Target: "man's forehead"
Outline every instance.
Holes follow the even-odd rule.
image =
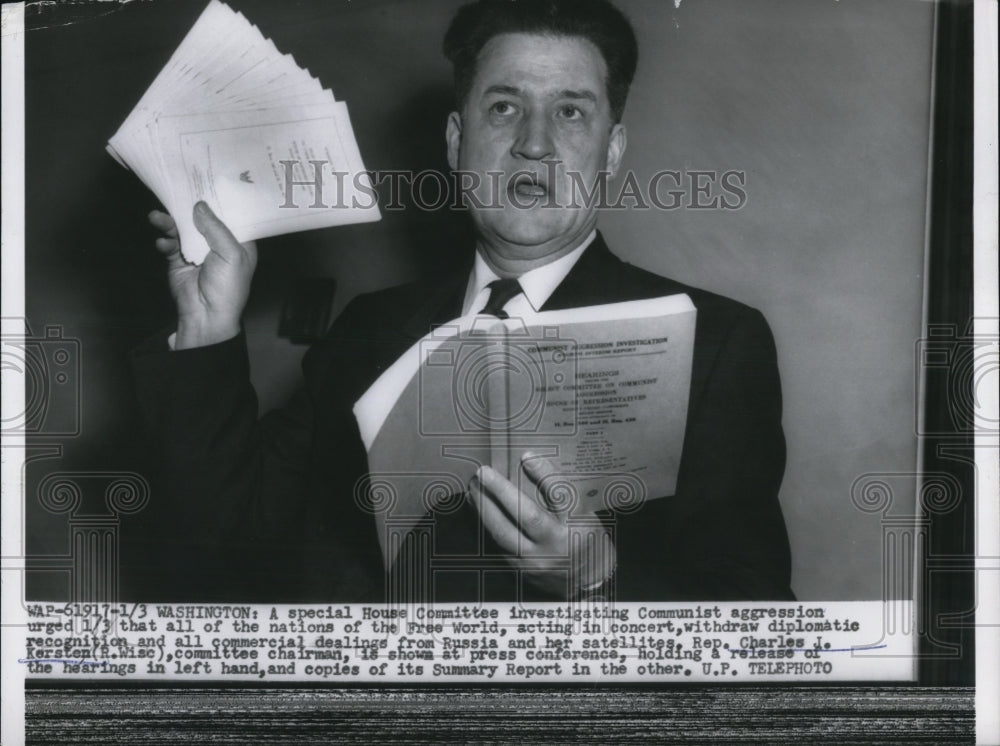
[[[606,97],[607,65],[597,46],[585,37],[520,33],[505,33],[493,37],[483,48],[478,57],[473,87],[483,94],[489,93],[526,94],[540,92],[574,98],[587,98],[595,100]]]

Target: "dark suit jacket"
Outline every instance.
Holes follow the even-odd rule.
[[[157,462],[157,476],[149,546],[165,550],[150,564],[164,568],[160,581],[164,596],[242,600],[383,601],[385,578],[373,518],[354,503],[355,487],[368,465],[351,406],[380,374],[433,326],[459,315],[469,271],[465,269],[435,283],[415,283],[361,296],[349,303],[324,340],[308,351],[303,363],[305,386],[285,408],[259,419],[243,336],[208,348],[169,352],[162,340],[136,352],[135,364],[139,394]],[[646,272],[615,258],[599,235],[546,303],[543,311],[687,293],[698,310],[687,428],[675,497],[649,501],[635,514],[615,517],[615,537],[618,555],[615,596],[620,600],[791,600],[789,544],[777,497],[785,462],[780,386],[773,338],[761,313],[735,301]]]

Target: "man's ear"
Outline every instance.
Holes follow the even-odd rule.
[[[458,169],[462,129],[461,115],[458,112],[454,111],[449,114],[446,129],[446,134],[448,162],[451,169],[454,170]]]
[[[615,124],[612,129],[608,144],[607,163],[607,169],[613,178],[617,175],[624,156],[627,145],[627,131],[625,126],[621,124]]]

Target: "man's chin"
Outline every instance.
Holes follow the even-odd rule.
[[[523,224],[508,226],[501,226],[499,230],[492,231],[496,239],[525,255],[533,255],[537,251],[547,252],[555,247],[565,243],[570,239],[572,228],[565,226],[552,226]]]

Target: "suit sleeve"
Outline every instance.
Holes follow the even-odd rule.
[[[774,340],[761,313],[748,309],[737,316],[713,347],[714,360],[695,361],[709,371],[703,388],[692,394],[676,495],[647,502],[637,514],[615,518],[618,567],[615,592],[622,600],[794,600],[790,585],[790,557],[787,535],[778,499],[786,453],[781,421],[782,403]]]
[[[317,486],[316,428],[317,404],[335,357],[337,341],[356,315],[354,302],[343,311],[326,339],[308,351],[303,362],[306,383],[285,406],[258,418],[258,401],[251,382],[245,335],[197,349],[170,351],[164,336],[151,340],[132,354],[138,401],[145,427],[153,487],[151,503],[144,516],[150,568],[146,580],[151,587],[169,589],[165,594],[186,598],[255,600],[298,599],[320,592],[305,585],[316,573],[306,547],[319,543],[317,511],[326,509],[338,487],[327,480]],[[353,563],[350,542],[334,542],[343,556],[321,558],[324,564],[340,570],[344,577],[366,577]],[[324,450],[341,472],[336,443]],[[326,593],[337,593],[337,578],[330,578]],[[341,420],[351,413],[336,411]],[[352,420],[343,426],[356,427]]]

